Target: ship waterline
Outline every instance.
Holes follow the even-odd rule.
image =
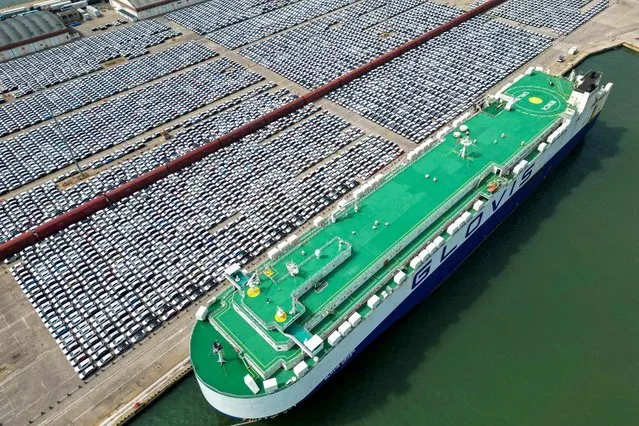
[[[239,418],[262,418],[276,415],[296,405],[324,383],[378,335],[418,303],[425,299],[540,183],[591,127],[606,101],[613,84],[601,85],[599,73],[591,72],[572,81],[531,68],[486,101],[480,113],[460,117],[408,155],[404,164],[387,176],[377,175],[362,185],[326,215],[315,220],[313,230],[301,236],[292,235],[269,252],[269,259],[250,273],[230,264],[226,274],[233,287],[200,309],[191,340],[191,358],[198,383],[208,402],[221,412]]]

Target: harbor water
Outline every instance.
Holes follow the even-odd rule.
[[[601,69],[604,82],[613,81],[615,85],[599,120],[584,140],[525,203],[519,207],[428,301],[422,304],[387,331],[321,389],[295,409],[263,424],[268,425],[545,425],[637,425],[639,419],[639,55],[623,48],[589,58],[577,70]],[[192,374],[131,421],[137,425],[231,425],[238,422],[214,411],[202,397]]]

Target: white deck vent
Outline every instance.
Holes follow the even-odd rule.
[[[352,327],[356,327],[361,321],[361,315],[357,312],[355,312],[349,317],[348,322]]]
[[[446,230],[447,233],[451,236],[452,236],[457,232],[459,228],[459,224],[456,222],[454,222],[448,226]]]
[[[298,239],[297,235],[293,234],[286,239],[286,241],[289,246],[293,246],[297,241]]]
[[[411,259],[409,266],[413,269],[417,269],[422,264],[422,260],[419,255],[418,255]]]
[[[293,369],[294,373],[298,378],[302,378],[308,371],[308,366],[306,362],[302,361],[296,365]]]
[[[350,322],[346,321],[345,322],[341,324],[338,328],[339,333],[343,336],[347,336],[350,332],[352,328]]]
[[[341,333],[339,331],[335,330],[329,336],[327,340],[329,344],[333,347],[335,346],[341,341],[342,337]]]
[[[437,248],[439,248],[443,245],[445,241],[443,237],[441,236],[437,236],[434,241],[435,244]]]
[[[474,211],[479,211],[483,205],[484,204],[482,200],[477,200],[473,205],[473,207],[472,207]]]
[[[279,250],[276,248],[272,248],[274,249],[270,249],[267,253],[268,257],[270,260],[274,260],[277,256],[279,254]]]
[[[288,243],[286,241],[282,241],[277,245],[277,249],[281,252],[284,252],[288,247]]]
[[[393,281],[398,285],[400,285],[405,281],[406,277],[406,273],[402,272],[404,271],[400,271],[394,276]]]
[[[528,163],[526,160],[522,160],[514,167],[513,172],[516,176],[517,175],[523,171]]]
[[[255,394],[259,393],[260,389],[259,387],[253,378],[248,374],[244,376],[244,382],[251,391]]]
[[[201,321],[205,321],[207,317],[208,311],[207,307],[203,306],[200,306],[197,310],[195,315],[197,320]]]
[[[419,253],[420,260],[423,262],[425,261],[425,259],[429,257],[431,253],[428,252],[426,248]]]
[[[538,146],[537,150],[541,153],[544,152],[548,145],[547,143],[543,142]]]
[[[314,227],[318,228],[321,227],[324,221],[324,219],[322,216],[318,216],[318,217],[314,219],[313,223]]]
[[[318,353],[323,347],[323,341],[321,337],[315,334],[309,339],[304,342],[304,344],[309,351],[314,354]]]
[[[266,393],[271,393],[275,392],[278,388],[278,385],[277,380],[275,377],[268,379],[263,382],[263,385]]]
[[[515,102],[513,98],[506,103],[506,104],[504,108],[507,111],[511,111],[513,106]]]
[[[374,309],[380,304],[381,300],[377,295],[374,295],[370,297],[367,302],[367,306],[371,309]]]

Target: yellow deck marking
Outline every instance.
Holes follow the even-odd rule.
[[[247,295],[252,298],[257,297],[260,293],[260,288],[258,287],[254,287],[247,289]]]
[[[542,103],[544,101],[541,98],[533,96],[528,99],[530,103],[537,105]]]
[[[286,311],[281,313],[282,314],[276,313],[274,317],[277,322],[280,323],[286,321],[287,317]]]

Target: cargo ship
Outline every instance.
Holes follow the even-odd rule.
[[[602,85],[600,73],[593,71],[581,76],[562,77],[545,74],[540,67],[532,67],[476,106],[473,113],[466,112],[406,155],[399,166],[387,174],[378,173],[332,207],[328,213],[313,219],[309,230],[299,235],[292,234],[270,249],[264,261],[251,270],[229,264],[224,273],[230,287],[198,309],[190,343],[190,355],[195,375],[205,399],[220,412],[240,419],[258,419],[272,417],[297,405],[331,378],[382,332],[430,295],[551,172],[594,125],[613,85]]]

